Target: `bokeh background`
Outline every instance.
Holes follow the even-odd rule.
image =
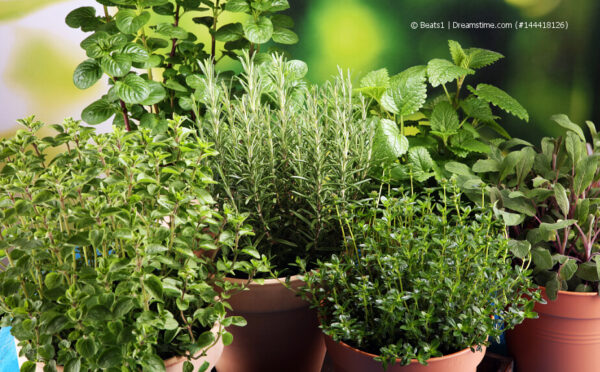
[[[448,58],[447,39],[457,40],[465,47],[475,46],[500,52],[507,57],[496,64],[483,70],[478,79],[497,85],[518,99],[529,112],[531,118],[529,124],[507,116],[503,122],[511,134],[534,141],[547,134],[557,134],[561,132],[548,118],[558,112],[567,113],[577,124],[589,119],[600,124],[600,21],[600,0],[290,0],[291,9],[286,12],[295,19],[300,42],[287,48],[292,57],[304,60],[309,64],[309,80],[320,82],[335,74],[338,66],[351,69],[356,79],[373,69],[385,67],[393,74],[410,66],[423,63],[431,58]],[[68,115],[79,119],[81,110],[107,89],[99,84],[85,91],[76,89],[71,80],[72,71],[85,57],[79,46],[83,34],[64,25],[64,18],[69,11],[79,6],[94,5],[95,1],[47,0],[0,0],[0,135],[9,135],[16,128],[15,119],[34,114],[46,122],[58,122]],[[435,30],[411,29],[410,23],[419,22],[511,22],[568,21],[568,30],[555,29],[457,30],[439,29]],[[477,84],[470,76],[468,84]]]

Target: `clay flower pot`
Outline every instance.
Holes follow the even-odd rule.
[[[202,366],[205,361],[209,363],[209,367],[206,371],[210,371],[215,366],[223,351],[224,347],[222,339],[219,338],[218,342],[208,350],[205,356],[197,359],[190,359],[194,367],[194,371],[198,370],[200,366]],[[170,358],[164,361],[166,372],[183,372],[183,365],[187,358],[180,356]],[[36,363],[36,372],[43,372],[44,364],[42,363]],[[19,367],[28,359],[24,357],[19,357]],[[216,335],[218,332],[218,324],[210,330]],[[63,372],[64,370],[63,366],[57,366],[57,372]],[[17,344],[17,354],[20,354],[20,348]],[[198,356],[202,353],[199,353],[195,356]]]
[[[243,316],[247,321],[246,327],[231,327],[227,330],[233,334],[233,343],[225,348],[224,352],[216,367],[219,372],[320,372],[325,354],[325,347],[315,312],[294,292],[281,284],[285,279],[281,278],[281,282],[277,279],[266,279],[263,285],[250,282],[248,290],[237,293],[228,300],[233,309],[232,315]],[[290,284],[294,289],[299,287],[304,283],[296,276],[291,278]],[[228,279],[232,282],[241,284],[247,280]]]
[[[441,357],[432,358],[428,360],[426,366],[421,364],[414,360],[408,365],[403,366],[399,364],[395,364],[384,371],[382,363],[374,360],[376,355],[361,351],[350,346],[342,342],[337,342],[327,335],[324,336],[328,354],[335,368],[336,372],[442,372],[476,372],[477,368],[484,356],[486,347],[482,346],[481,350],[474,352],[467,348],[458,352]]]
[[[600,368],[597,357],[600,352],[600,298],[597,293],[587,293],[559,291],[556,301],[551,301],[546,297],[545,288],[542,287],[542,294],[547,301],[545,305],[536,303],[534,309],[539,315],[539,319],[528,319],[507,334],[507,345],[514,358],[519,371],[532,372],[556,372],[560,371],[597,372]]]

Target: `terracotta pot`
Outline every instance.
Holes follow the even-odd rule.
[[[458,352],[441,357],[430,358],[426,366],[421,364],[416,360],[412,360],[410,364],[403,366],[399,364],[395,364],[384,371],[382,363],[374,360],[376,355],[361,351],[350,346],[342,342],[337,342],[327,335],[324,336],[328,354],[335,368],[335,372],[476,372],[477,368],[484,356],[486,348],[484,345],[480,351],[474,352],[467,348]]]
[[[597,293],[586,293],[559,291],[556,301],[550,301],[546,296],[545,289],[542,287],[542,294],[547,301],[545,305],[537,303],[533,309],[539,314],[539,319],[528,319],[511,331],[507,332],[507,345],[515,360],[518,371],[525,372],[552,372],[557,371],[596,372],[600,371],[600,365],[597,358],[600,353],[600,298]]]
[[[278,279],[267,279],[264,284],[250,283],[249,290],[237,293],[228,300],[234,310],[229,315],[243,316],[248,324],[244,327],[229,327],[228,331],[234,335],[233,343],[225,348],[224,352],[216,367],[219,372],[320,372],[323,363],[325,352],[325,347],[315,312],[309,308],[309,304],[299,298],[293,290],[287,289]],[[297,277],[292,277],[290,283],[293,289],[299,287],[304,283]],[[246,280],[227,279],[232,282],[242,284]]]
[[[216,344],[208,350],[206,356],[193,360],[192,358],[191,362],[194,367],[194,372],[200,368],[206,360],[209,364],[208,372],[215,366],[223,351],[224,347],[221,337]],[[170,358],[165,361],[164,362],[166,368],[166,372],[183,372],[183,364],[188,359],[180,356]],[[36,372],[43,372],[44,363],[37,363],[36,368]],[[21,366],[27,359],[23,357],[19,357],[19,366]],[[212,328],[213,335],[218,332],[218,326]],[[57,372],[63,372],[63,366],[57,366]],[[20,349],[17,344],[17,353],[19,354]]]

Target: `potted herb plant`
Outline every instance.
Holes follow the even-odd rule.
[[[573,370],[585,372],[597,370],[595,354],[600,348],[600,320],[599,277],[600,269],[597,244],[600,233],[598,222],[600,207],[599,199],[600,157],[598,152],[600,140],[593,123],[587,121],[591,142],[587,144],[583,130],[565,115],[555,115],[552,119],[567,131],[559,138],[543,138],[538,149],[523,140],[502,141],[493,146],[488,158],[474,163],[471,176],[464,179],[472,185],[483,179],[490,185],[486,191],[487,196],[496,206],[496,213],[504,219],[511,237],[520,240],[520,257],[532,255],[535,282],[542,287],[547,304],[536,304],[535,311],[539,312],[539,319],[528,320],[508,334],[508,346],[515,358],[519,369],[527,371],[554,371]]]
[[[417,184],[418,188],[438,182],[454,173],[460,173],[469,168],[479,159],[484,158],[490,150],[488,137],[495,132],[505,138],[511,138],[498,121],[499,117],[491,110],[493,106],[528,122],[528,112],[513,98],[504,91],[490,84],[480,83],[475,86],[466,85],[471,75],[503,58],[503,54],[480,48],[464,48],[456,41],[448,40],[451,60],[439,58],[432,59],[425,65],[414,66],[390,77],[386,68],[373,71],[364,76],[355,92],[365,97],[371,114],[377,119],[377,135],[374,147],[374,158],[380,163],[391,168],[386,179],[394,184],[405,183]]]
[[[232,342],[232,336],[224,327],[245,324],[243,318],[226,316],[226,299],[233,286],[222,279],[235,269],[251,276],[264,264],[260,260],[242,261],[239,255],[216,255],[220,250],[241,253],[240,238],[251,233],[242,216],[226,208],[219,212],[208,190],[212,180],[207,161],[215,153],[210,145],[200,140],[193,131],[182,127],[182,119],[169,120],[166,135],[151,136],[149,128],[127,133],[115,126],[113,133],[99,134],[71,119],[52,127],[57,134],[42,139],[35,136],[44,125],[31,117],[20,122],[26,127],[17,131],[14,138],[0,140],[0,159],[2,166],[0,181],[0,254],[3,262],[0,277],[0,310],[2,326],[12,326],[11,332],[19,341],[20,353],[28,359],[20,371],[35,371],[37,362],[45,364],[44,371],[82,371],[93,370],[206,371],[213,367],[224,346]]]
[[[98,15],[95,7],[89,6],[80,7],[67,14],[66,25],[92,33],[80,43],[88,58],[78,65],[73,76],[73,82],[79,89],[88,89],[104,76],[108,77],[110,88],[108,92],[83,110],[81,119],[90,124],[98,124],[114,117],[113,123],[131,130],[137,127],[144,127],[163,133],[167,127],[167,121],[175,114],[193,116],[189,95],[195,90],[187,84],[187,76],[201,73],[198,62],[208,58],[215,64],[227,66],[226,60],[236,62],[241,50],[248,50],[252,53],[261,54],[261,45],[271,41],[280,44],[295,44],[299,39],[291,29],[294,25],[292,18],[277,13],[290,7],[287,0],[270,1],[252,0],[97,0],[103,10]],[[224,20],[238,17],[240,22],[228,22]]]
[[[387,196],[375,195],[371,204],[357,206],[340,215],[340,223],[344,225],[345,251],[317,264],[317,269],[307,273],[302,291],[318,312],[328,351],[336,371],[413,371],[474,372],[483,357],[488,340],[499,336],[504,331],[494,316],[503,319],[505,328],[510,328],[533,315],[533,298],[538,297],[525,261],[520,267],[511,264],[508,239],[503,235],[503,226],[495,218],[490,208],[471,208],[470,203],[462,202],[456,188],[443,183],[439,195],[430,188],[422,196],[391,189]]]
[[[373,125],[368,121],[365,101],[354,99],[349,76],[342,75],[322,86],[309,85],[303,78],[307,71],[306,63],[275,56],[266,60],[258,60],[247,53],[242,60],[243,71],[240,77],[241,92],[232,92],[208,60],[202,67],[203,74],[188,76],[188,84],[196,90],[190,98],[194,103],[197,127],[203,138],[214,143],[219,156],[212,158],[217,180],[212,192],[220,200],[228,202],[240,213],[246,213],[256,235],[244,237],[245,244],[254,248],[253,253],[267,255],[272,266],[271,278],[251,283],[248,290],[230,298],[234,314],[243,316],[249,321],[244,330],[234,329],[235,341],[226,351],[217,366],[219,371],[320,371],[325,351],[315,312],[294,291],[301,283],[295,263],[298,256],[312,263],[338,249],[342,236],[336,218],[336,208],[343,210],[349,202],[366,197],[371,151],[370,146],[374,132]],[[246,281],[246,274],[238,273],[230,281]]]

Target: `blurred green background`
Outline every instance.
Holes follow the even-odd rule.
[[[495,50],[507,57],[478,73],[479,79],[499,86],[518,99],[532,116],[528,124],[507,116],[504,122],[512,135],[535,141],[546,134],[557,134],[558,130],[548,119],[553,113],[564,112],[579,124],[588,119],[600,124],[600,68],[600,25],[596,21],[600,13],[600,1],[594,0],[290,0],[291,9],[286,12],[296,20],[295,30],[301,38],[298,44],[287,49],[294,58],[305,60],[309,65],[309,80],[320,82],[335,74],[338,66],[351,69],[356,79],[372,69],[387,67],[390,73],[397,73],[410,66],[423,63],[431,58],[448,58],[447,39],[457,40],[465,47],[473,46]],[[101,86],[85,91],[76,90],[71,81],[71,73],[84,56],[78,45],[85,35],[64,25],[64,18],[70,9],[86,5],[94,5],[95,1],[35,0],[0,0],[0,111],[4,114],[0,123],[0,131],[11,132],[17,118],[33,113],[45,121],[59,121],[65,116],[79,117],[80,110],[104,90]],[[440,29],[434,30],[412,29],[410,23],[421,22],[509,22],[568,21],[568,30],[554,29],[456,30]],[[466,83],[477,84],[471,76]]]

